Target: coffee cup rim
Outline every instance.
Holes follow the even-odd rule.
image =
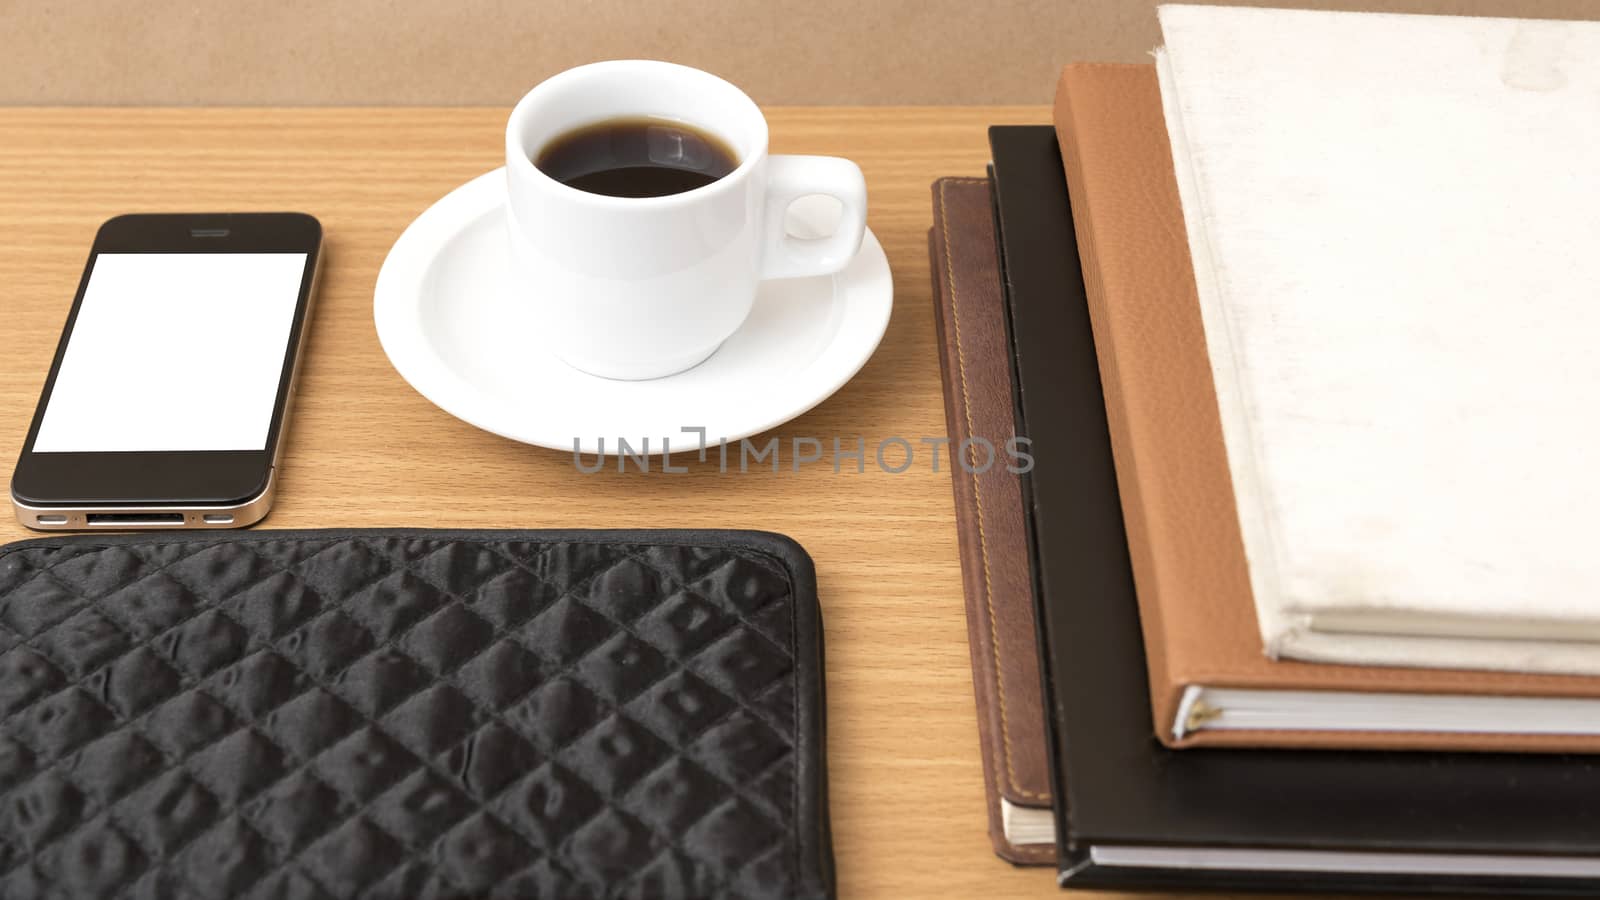
[[[622,208],[662,207],[710,196],[733,189],[768,152],[769,130],[764,114],[752,98],[738,86],[712,73],[694,67],[660,60],[638,59],[617,59],[599,61],[567,69],[548,78],[533,87],[515,105],[507,121],[506,132],[507,164],[517,175],[572,199],[581,199],[603,206]],[[530,114],[529,109],[545,94],[604,69],[622,66],[670,71],[674,74],[713,79],[732,91],[740,102],[748,106],[758,129],[749,152],[742,154],[738,165],[725,175],[708,184],[677,193],[651,197],[620,197],[595,193],[573,187],[551,177],[539,169],[521,138],[522,125]],[[585,121],[576,121],[563,126],[563,131],[575,130],[612,118],[608,116]],[[727,139],[720,129],[682,118],[685,123],[711,131]]]

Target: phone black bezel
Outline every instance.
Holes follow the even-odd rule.
[[[322,228],[314,216],[291,213],[169,214],[129,214],[109,219],[98,231],[52,361],[11,483],[12,496],[19,502],[38,507],[121,506],[228,506],[249,502],[267,489],[284,421],[321,249]],[[258,451],[139,451],[34,453],[33,446],[95,264],[100,253],[203,253],[208,252],[287,252],[307,254],[265,448]],[[207,366],[227,365],[228,348],[195,348],[195,378],[205,377]]]

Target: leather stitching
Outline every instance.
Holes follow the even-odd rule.
[[[1033,799],[1048,799],[1048,794],[1023,789],[1018,786],[1013,761],[1005,687],[997,623],[993,602],[993,593],[986,533],[982,486],[977,473],[973,449],[969,444],[967,469],[972,479],[975,502],[985,606],[989,623],[997,699],[1000,710],[1001,753],[1008,788],[1019,795]],[[952,327],[956,347],[958,379],[968,435],[974,434],[971,406],[966,377],[966,364],[960,326],[960,305],[950,246],[946,196],[948,184],[952,181],[963,183],[986,183],[984,179],[941,179],[939,193],[941,237],[945,253],[946,282],[949,286]]]

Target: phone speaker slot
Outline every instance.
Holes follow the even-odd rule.
[[[86,523],[90,526],[123,527],[152,526],[181,526],[185,520],[184,515],[178,512],[168,513],[140,513],[90,513],[86,515]]]

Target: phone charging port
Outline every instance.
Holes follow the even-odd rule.
[[[180,526],[185,522],[183,513],[129,512],[131,513],[90,513],[86,515],[86,522],[88,526],[125,527],[150,526]]]
[[[203,523],[211,525],[228,525],[233,523],[235,517],[230,513],[207,513],[202,516]]]

